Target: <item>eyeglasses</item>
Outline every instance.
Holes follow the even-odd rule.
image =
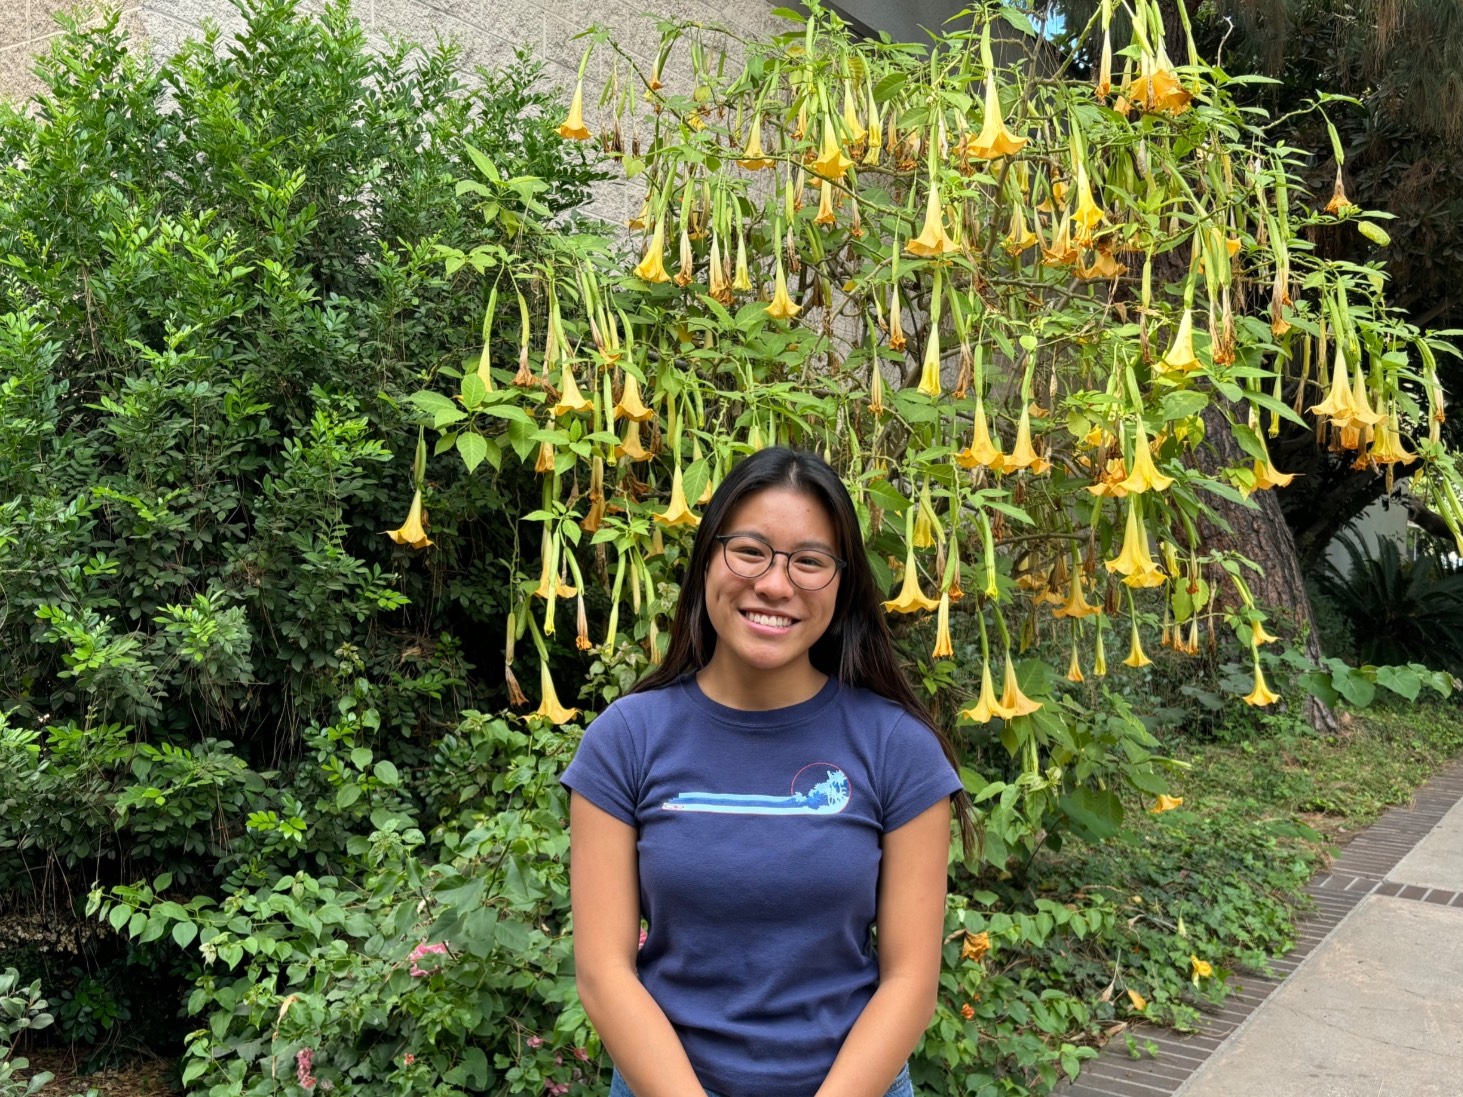
[[[772,567],[777,556],[786,557],[788,575],[794,585],[806,591],[816,591],[826,588],[846,565],[846,561],[820,549],[775,550],[762,538],[749,534],[715,535],[714,540],[721,544],[726,565],[731,572],[743,578],[754,579],[765,575]]]

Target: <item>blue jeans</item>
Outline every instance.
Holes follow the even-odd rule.
[[[884,1097],[915,1097],[907,1063],[900,1071],[887,1091]],[[635,1096],[616,1069],[612,1075],[611,1086],[608,1097],[633,1097]],[[721,1097],[712,1091],[706,1090],[706,1097]]]

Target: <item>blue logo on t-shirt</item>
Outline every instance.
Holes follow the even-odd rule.
[[[820,763],[805,765],[793,778],[790,795],[733,794],[697,791],[680,793],[662,804],[662,810],[728,814],[781,815],[836,815],[846,807],[850,799],[849,781],[842,769],[832,763]]]

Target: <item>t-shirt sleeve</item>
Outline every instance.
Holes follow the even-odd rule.
[[[887,832],[900,828],[939,801],[959,791],[963,784],[946,757],[936,736],[931,730],[906,715],[901,715],[887,740],[881,772],[883,776],[881,792],[883,830]]]
[[[628,724],[618,706],[612,704],[586,729],[575,756],[561,777],[561,783],[622,822],[635,826],[641,776],[638,753]]]

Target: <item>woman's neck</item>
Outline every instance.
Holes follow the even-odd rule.
[[[696,674],[697,685],[709,699],[727,707],[747,711],[766,711],[789,707],[811,699],[822,689],[829,677],[809,665],[772,674],[737,674],[718,664],[713,655],[713,660]]]

